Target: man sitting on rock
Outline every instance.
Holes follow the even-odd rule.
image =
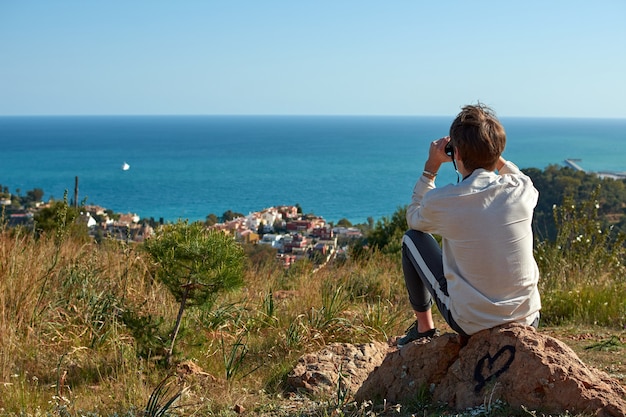
[[[465,339],[477,332],[507,323],[515,322],[537,327],[541,305],[537,286],[539,277],[538,267],[533,256],[533,236],[531,226],[533,211],[538,199],[538,193],[529,177],[522,173],[516,165],[501,156],[506,142],[505,131],[492,110],[482,104],[465,106],[452,123],[449,136],[432,141],[424,170],[414,188],[411,202],[407,210],[407,220],[410,230],[403,237],[402,266],[409,298],[416,320],[404,336],[397,341],[399,347],[419,339],[436,335],[431,309],[434,300],[443,317],[453,330]],[[436,189],[434,180],[442,163],[452,161],[464,180]],[[430,233],[439,235],[442,239],[441,247]]]

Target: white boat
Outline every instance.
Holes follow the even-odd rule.
[[[126,171],[130,169],[130,165],[128,163],[124,162],[122,166],[122,170]]]

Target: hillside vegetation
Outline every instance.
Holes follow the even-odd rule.
[[[357,343],[385,339],[402,334],[412,319],[402,276],[398,240],[404,230],[403,207],[391,216],[378,221],[364,242],[355,242],[346,260],[332,262],[318,270],[306,259],[287,269],[277,266],[272,253],[243,248],[254,257],[243,258],[242,282],[218,288],[200,302],[190,303],[181,315],[181,296],[163,276],[163,258],[170,255],[160,247],[150,253],[144,245],[112,240],[95,243],[62,216],[57,217],[55,228],[39,235],[24,229],[0,228],[0,416],[120,416],[163,415],[166,411],[188,415],[234,415],[241,407],[253,414],[280,415],[304,415],[304,401],[297,413],[282,408],[289,395],[284,379],[300,355],[319,349],[330,342]],[[576,189],[590,191],[582,198],[578,193],[563,193],[556,204],[545,201],[554,217],[553,239],[538,238],[535,254],[541,270],[542,326],[554,332],[555,326],[585,328],[600,325],[615,349],[623,352],[626,335],[626,277],[624,236],[615,225],[623,224],[623,201],[613,204],[611,222],[605,215],[604,181],[587,188],[584,178]],[[318,402],[306,415],[365,415],[358,410],[348,411],[345,399],[339,391],[337,397]],[[211,286],[223,266],[212,264],[195,270],[182,285]],[[203,252],[188,241],[185,250],[168,258],[168,262],[184,256],[185,262],[173,263],[168,277],[188,268]],[[187,379],[185,391],[170,374],[192,368],[197,371]],[[438,415],[444,411],[432,408],[425,397],[419,414]],[[551,173],[532,172],[536,180]],[[437,325],[446,332],[445,323],[437,316]],[[228,252],[235,255],[239,263],[239,252],[233,248]],[[179,328],[175,346],[171,334]],[[178,399],[168,406],[168,399]]]

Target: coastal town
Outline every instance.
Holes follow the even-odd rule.
[[[363,237],[362,231],[355,227],[335,226],[325,221],[323,217],[309,214],[303,215],[298,205],[282,205],[268,208],[212,224],[207,224],[207,229],[218,230],[230,235],[241,244],[266,245],[276,250],[276,258],[286,269],[299,259],[312,259],[319,263],[324,263],[336,256],[342,256],[346,250],[338,244]],[[83,205],[76,208],[79,214],[77,221],[86,226],[89,236],[98,242],[107,239],[130,242],[142,242],[155,234],[155,229],[161,226],[163,222],[148,221],[133,213],[119,214],[98,205]],[[5,193],[0,199],[4,222],[9,227],[25,226],[35,228],[37,213],[47,209],[51,209],[56,202],[35,202],[27,207],[16,204],[15,200]]]
[[[220,217],[210,214],[203,223],[207,229],[219,230],[231,236],[237,241],[245,245],[264,245],[275,250],[277,261],[287,268],[299,259],[308,259],[319,265],[327,262],[334,257],[346,256],[345,249],[352,241],[363,238],[363,228],[354,227],[348,222],[339,221],[337,225],[327,222],[323,217],[310,214],[303,214],[300,206],[296,204],[275,206],[244,214],[227,211]],[[59,221],[59,209],[71,208],[73,215],[71,221],[85,226],[84,232],[97,243],[109,239],[126,242],[140,243],[154,235],[156,230],[166,223],[163,219],[143,218],[134,213],[116,213],[109,209],[98,205],[76,204],[78,197],[78,178],[76,178],[76,189],[73,200],[67,203],[67,199],[43,201],[43,190],[39,189],[30,190],[23,195],[18,192],[14,194],[9,192],[8,187],[0,185],[0,223],[5,227],[24,227],[37,233],[54,229]],[[581,160],[571,158],[564,161],[564,166],[577,171],[593,174],[602,179],[607,178],[618,180],[626,178],[624,172],[591,172],[582,168],[580,164]]]
[[[338,245],[339,239],[357,239],[362,237],[362,233],[358,228],[339,226],[334,226],[326,222],[323,217],[310,215],[303,216],[299,211],[297,206],[277,206],[250,213],[246,216],[233,219],[223,223],[218,223],[209,227],[232,235],[238,242],[251,244],[267,245],[277,250],[277,257],[286,268],[299,259],[306,258],[315,258],[323,262],[328,261],[331,257],[343,254],[344,249]]]

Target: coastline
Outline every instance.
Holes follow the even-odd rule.
[[[621,180],[626,179],[626,171],[622,172],[614,171],[590,171],[585,169],[577,163],[582,161],[582,159],[576,158],[569,158],[562,161],[566,166],[571,168],[577,171],[581,171],[588,174],[594,174],[603,179],[608,178],[617,180]]]
[[[19,194],[37,187],[45,191],[44,201],[63,198],[64,190],[73,190],[75,177],[81,178],[79,202],[101,205],[119,213],[135,212],[146,218],[204,220],[211,212],[218,215],[231,209],[246,214],[264,207],[297,203],[308,213],[322,214],[329,222],[347,218],[354,224],[391,215],[398,207],[407,204],[425,159],[429,142],[449,130],[450,119],[445,117],[219,117],[112,117],[47,117],[0,118],[0,144],[3,148],[2,184],[8,185],[12,194]],[[625,171],[626,120],[503,118],[507,133],[507,147],[503,156],[521,168],[545,169],[572,155],[584,155],[584,168],[599,172]],[[453,166],[447,166],[439,172],[437,186],[457,182]],[[130,166],[126,171],[121,167],[124,161]]]

